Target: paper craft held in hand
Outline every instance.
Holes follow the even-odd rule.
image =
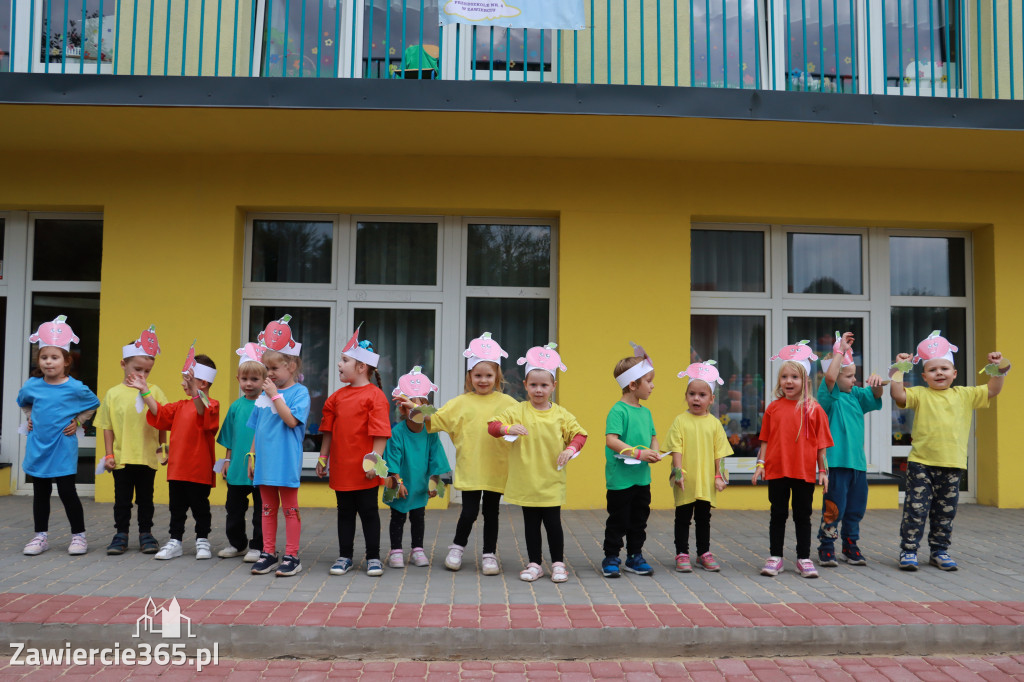
[[[382,503],[389,504],[395,500],[398,496],[398,485],[396,484],[395,488],[391,489],[388,488],[384,488],[382,496]]]
[[[437,408],[431,405],[423,405],[416,408],[410,412],[410,419],[415,423],[423,423],[427,417],[431,416],[437,412]]]
[[[221,458],[216,461],[213,467],[213,471],[216,473],[223,473],[231,460],[225,458]]]
[[[566,465],[578,456],[579,456],[580,452],[576,451],[569,457],[565,464],[561,466],[556,466],[556,470],[560,471],[564,469]]]
[[[428,492],[436,492],[438,497],[443,499],[445,496],[446,485],[442,482],[438,482],[431,478],[428,483]]]
[[[376,453],[372,452],[364,456],[362,465],[364,472],[370,473],[369,472],[374,471],[376,475],[383,478],[387,476],[389,472],[386,462],[379,456]]]
[[[189,372],[193,372],[196,366],[195,354],[196,356],[195,347],[196,339],[194,339],[191,345],[182,369],[182,374],[186,376]]]
[[[29,433],[28,422],[22,422],[19,426],[17,432],[20,435],[28,435]]]
[[[105,464],[105,459],[100,459],[100,460],[95,470],[95,475],[99,476],[107,472]]]
[[[516,441],[519,437],[518,435],[504,435],[503,438],[506,441],[511,443]]]

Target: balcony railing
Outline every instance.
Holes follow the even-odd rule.
[[[510,29],[468,25],[438,26],[438,0],[0,0],[0,71],[47,73],[265,77],[490,80],[794,90],[822,92],[1014,99],[1024,96],[1024,0],[583,0],[587,29],[577,31]]]

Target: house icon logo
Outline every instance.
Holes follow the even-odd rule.
[[[135,632],[132,637],[139,638],[144,633],[160,634],[162,638],[179,638],[183,636],[183,629],[182,624],[184,620],[184,635],[187,639],[196,637],[191,628],[191,619],[181,614],[181,610],[176,598],[172,598],[169,606],[157,608],[150,597],[145,605],[144,614],[137,619]]]

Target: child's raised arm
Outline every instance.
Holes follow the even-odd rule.
[[[903,372],[899,370],[895,370],[891,373],[890,390],[890,394],[897,407],[902,408],[906,408],[906,392],[904,382]],[[896,358],[896,363],[911,361],[911,355],[908,353],[899,353]]]
[[[832,361],[824,375],[824,379],[828,392],[832,391],[842,368],[842,360],[846,353],[852,349],[852,345],[854,340],[854,336],[852,332],[848,331],[842,334],[840,341],[840,347],[838,352],[833,354]]]
[[[126,385],[139,391],[139,394],[149,411],[155,416],[159,410],[159,404],[153,396],[151,391],[145,379],[140,374],[133,374],[125,381]]]
[[[1007,361],[1003,364],[1005,359],[1000,352],[995,351],[988,354],[988,363],[996,365],[999,369],[999,374],[991,377],[988,382],[988,395],[989,399],[996,397],[1002,390],[1006,375],[1009,371],[1012,365]]]

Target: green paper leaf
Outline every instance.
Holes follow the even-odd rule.
[[[398,493],[397,485],[394,489],[385,488],[382,496],[382,500],[385,504],[389,504],[394,501],[397,497]]]
[[[983,367],[979,374],[987,374],[994,377],[1001,376],[999,369],[999,365],[995,363],[990,363]]]
[[[389,472],[388,465],[382,458],[377,460],[374,468],[377,475],[382,478],[387,476]]]

